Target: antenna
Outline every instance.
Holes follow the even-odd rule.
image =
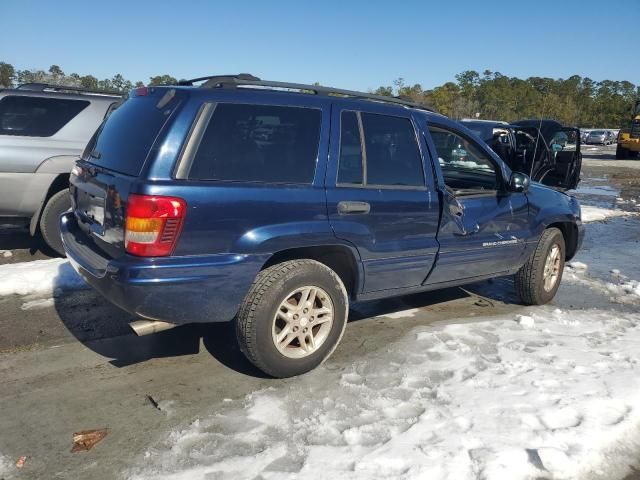
[[[529,176],[532,178],[533,176],[533,170],[536,163],[538,144],[540,140],[541,134],[541,129],[545,110],[546,102],[546,97],[543,97],[543,104],[540,118],[539,122],[538,131],[536,137],[536,142],[534,150],[534,154],[533,157]]]

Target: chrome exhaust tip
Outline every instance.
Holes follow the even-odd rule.
[[[140,320],[129,323],[130,326],[138,336],[142,336],[151,334],[166,330],[171,329],[177,326],[176,324],[161,321],[145,320]]]

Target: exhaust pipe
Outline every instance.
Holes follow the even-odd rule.
[[[145,320],[139,320],[129,323],[130,326],[138,336],[142,336],[151,334],[166,330],[171,329],[177,326],[176,324],[161,321]]]

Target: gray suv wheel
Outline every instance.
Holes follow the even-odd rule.
[[[71,202],[68,189],[65,189],[51,196],[45,205],[40,220],[40,230],[44,240],[48,246],[61,256],[65,256],[65,254],[60,234],[59,223],[60,215],[71,208]]]

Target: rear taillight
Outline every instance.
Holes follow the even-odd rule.
[[[186,212],[186,202],[182,199],[174,197],[131,194],[128,197],[125,233],[125,248],[128,253],[139,256],[169,256],[173,251],[178,239]]]

